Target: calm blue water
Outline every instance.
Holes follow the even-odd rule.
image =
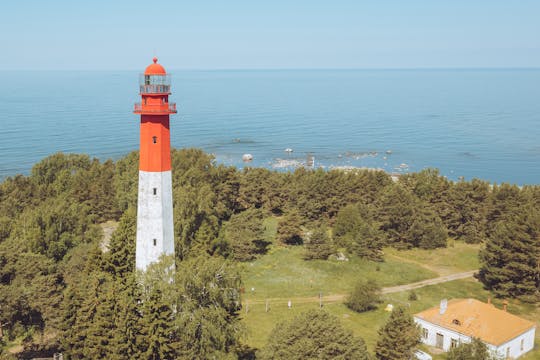
[[[179,104],[179,114],[172,119],[172,143],[174,147],[198,147],[215,154],[219,162],[243,167],[242,154],[251,153],[254,159],[251,165],[273,167],[282,159],[303,163],[308,153],[315,155],[315,166],[356,166],[376,167],[395,172],[416,171],[435,166],[451,179],[476,177],[496,182],[540,184],[540,70],[290,70],[284,71],[173,71],[173,94],[170,99]],[[104,159],[116,159],[138,147],[138,116],[131,114],[133,103],[138,100],[138,74],[134,72],[0,72],[4,84],[0,89],[0,178],[19,173],[28,174],[32,165],[47,155],[58,151],[84,153]],[[289,155],[283,151],[287,147],[295,151]]]

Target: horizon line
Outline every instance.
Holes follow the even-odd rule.
[[[170,70],[175,71],[391,71],[446,70],[540,70],[540,66],[513,66],[503,67],[499,66],[467,67],[448,67],[443,66],[439,67],[280,67],[272,68],[268,67],[252,68],[247,67],[215,68],[179,68],[171,67]],[[141,71],[145,66],[136,69],[132,68],[105,68],[101,69],[93,68],[75,68],[71,69],[51,68],[46,68],[42,69],[36,68],[24,68],[14,69],[0,68],[0,72],[8,72],[12,71],[16,72],[63,71],[61,72],[76,71]]]

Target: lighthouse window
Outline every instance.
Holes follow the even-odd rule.
[[[157,244],[157,239],[154,238],[153,241],[153,245],[156,246]]]
[[[153,143],[156,144],[157,142],[157,136],[153,136],[152,139],[153,139]]]
[[[157,188],[153,188],[153,195],[157,195]]]

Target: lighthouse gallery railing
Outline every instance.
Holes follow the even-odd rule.
[[[140,103],[135,103],[134,106],[134,112],[137,113],[142,113],[140,112],[149,113],[175,113],[177,112],[176,103],[171,103],[155,105],[143,105]]]

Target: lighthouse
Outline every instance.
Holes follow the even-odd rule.
[[[137,219],[136,248],[136,269],[145,271],[150,264],[158,261],[161,255],[174,255],[173,207],[172,200],[172,189],[169,116],[177,112],[175,103],[169,103],[170,87],[170,75],[166,73],[164,67],[157,63],[158,58],[153,57],[153,63],[146,68],[144,74],[141,74],[139,83],[141,102],[135,104],[134,113],[140,115],[140,150]]]

